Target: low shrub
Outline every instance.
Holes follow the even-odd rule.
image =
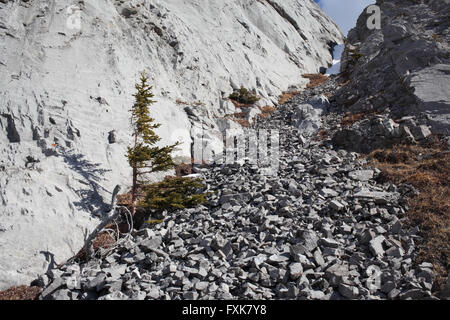
[[[352,59],[354,64],[356,64],[359,60],[360,59],[363,57],[364,57],[364,55],[360,53],[358,49],[357,48],[355,49],[349,49],[350,56]]]
[[[239,103],[241,103],[247,105],[251,105],[255,103],[260,100],[260,97],[249,92],[246,88],[242,87],[240,89],[233,92],[229,97],[229,99],[233,100]]]
[[[145,207],[155,210],[160,211],[166,210],[170,212],[180,209],[195,207],[196,206],[207,202],[207,194],[199,192],[204,186],[200,179],[194,179],[182,177],[167,177],[161,182],[152,184],[145,186],[145,199],[139,205]]]

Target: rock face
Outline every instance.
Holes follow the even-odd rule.
[[[234,124],[222,119],[220,125],[214,120],[230,111],[229,101],[222,99],[242,85],[261,96],[260,104],[272,105],[282,91],[292,86],[300,88],[306,85],[301,73],[312,73],[330,65],[332,44],[342,42],[342,35],[336,26],[313,1],[281,0],[262,1],[156,0],[123,1],[101,0],[69,1],[29,0],[2,0],[0,4],[0,161],[0,289],[27,282],[50,265],[72,255],[82,243],[85,229],[91,229],[98,221],[93,215],[102,215],[114,184],[128,185],[129,169],[124,156],[129,139],[129,108],[133,101],[133,86],[140,71],[146,70],[152,79],[157,102],[152,109],[152,115],[163,125],[158,132],[166,144],[178,139],[184,143],[178,153],[179,159],[189,159],[194,128],[227,128]],[[223,143],[212,138],[209,143]]]
[[[337,131],[332,140],[335,145],[345,149],[357,152],[368,153],[376,149],[389,148],[396,144],[405,143],[416,143],[421,142],[432,134],[425,118],[417,119],[411,116],[402,118],[395,121],[386,115],[370,115],[364,120],[356,122],[350,126]]]
[[[341,60],[341,70],[351,81],[338,92],[337,101],[347,107],[350,112],[370,112],[387,113],[395,119],[413,115],[425,119],[427,125],[431,125],[433,133],[450,134],[450,22],[448,18],[450,11],[450,4],[448,0],[401,1],[393,0],[379,0],[375,3],[381,8],[381,29],[368,30],[366,22],[369,16],[365,11],[359,18],[356,27],[349,32],[347,45]]]

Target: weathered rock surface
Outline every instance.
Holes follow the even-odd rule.
[[[294,106],[293,111],[291,118],[291,124],[302,132],[306,134],[311,134],[316,133],[322,124],[321,119],[322,115],[327,112],[327,107],[329,103],[328,99],[324,96],[318,96],[306,103]]]
[[[450,23],[448,17],[450,13],[450,2],[446,0],[409,1],[405,0],[379,0],[375,3],[381,8],[381,29],[368,30],[367,25],[368,14],[364,12],[359,18],[356,27],[349,32],[347,45],[341,60],[341,70],[351,81],[337,93],[337,102],[346,106],[348,110],[354,112],[374,112],[386,113],[397,119],[411,115],[425,119],[425,124],[431,126],[433,133],[450,134]]]
[[[432,134],[424,118],[418,119],[414,117],[410,116],[405,117],[396,121],[392,120],[388,115],[368,115],[365,119],[358,121],[347,127],[341,128],[335,132],[332,138],[333,144],[338,147],[357,152],[368,153],[376,149],[388,148],[397,144],[408,143],[419,143],[423,141]]]
[[[128,110],[133,101],[134,84],[140,71],[146,70],[150,76],[157,102],[152,108],[152,114],[162,125],[158,132],[165,144],[177,139],[184,143],[176,156],[190,159],[191,141],[197,134],[194,129],[220,128],[215,119],[231,111],[230,102],[222,99],[242,85],[260,95],[262,104],[272,105],[284,89],[304,87],[306,81],[300,74],[315,72],[333,62],[330,51],[333,44],[342,42],[342,35],[336,26],[313,1],[279,0],[266,1],[152,0],[115,1],[110,0],[60,1],[40,0],[0,0],[0,221],[0,289],[27,282],[56,262],[60,262],[77,251],[83,241],[85,229],[90,229],[99,221],[91,215],[102,215],[111,190],[117,184],[128,185],[129,169],[124,156],[129,139]],[[204,136],[209,144],[221,146],[222,140]],[[234,125],[229,121],[222,120],[221,128]],[[62,291],[57,297],[66,296]],[[192,112],[185,112],[188,106]]]

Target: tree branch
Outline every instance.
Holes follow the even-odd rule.
[[[112,214],[108,217],[94,229],[94,230],[89,236],[86,241],[84,246],[86,255],[86,258],[89,259],[93,254],[93,241],[104,228],[105,227],[111,222],[117,218],[120,214],[120,210],[115,210],[117,209],[116,204],[116,200],[117,196],[121,189],[119,185],[117,185],[114,190],[112,195],[111,204],[111,210]]]

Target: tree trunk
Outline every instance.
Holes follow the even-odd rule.
[[[137,168],[133,168],[133,173],[132,186],[131,205],[131,213],[133,217],[134,217],[136,210],[135,201],[136,203],[137,191]]]
[[[134,163],[132,178],[132,186],[131,213],[133,218],[135,215],[136,209],[135,205],[137,189],[137,180],[138,172],[137,165],[138,164]],[[138,137],[137,133],[135,134],[134,149],[136,150],[137,143],[138,141]]]
[[[117,185],[114,190],[112,195],[111,204],[111,215],[104,220],[103,222],[98,225],[90,235],[86,241],[84,246],[85,248],[86,258],[89,259],[93,254],[93,242],[97,236],[104,228],[107,225],[119,216],[120,212],[119,210],[116,210],[116,198],[121,189],[119,185]]]

